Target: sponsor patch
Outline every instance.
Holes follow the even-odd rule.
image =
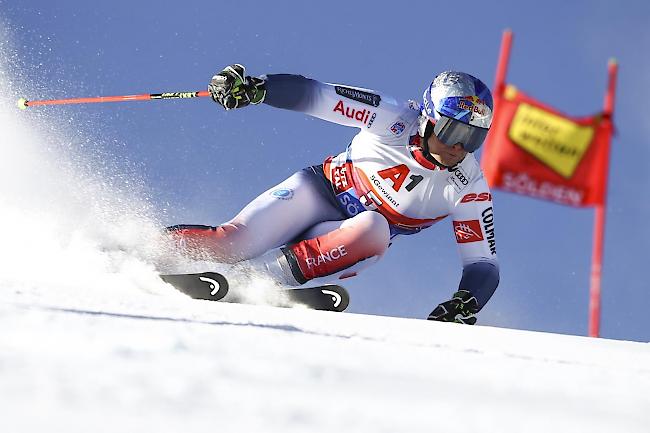
[[[453,225],[454,231],[456,238],[457,243],[466,243],[482,241],[484,239],[481,228],[479,220],[468,220],[466,221],[453,221]]]
[[[367,127],[368,128],[370,128],[372,125],[376,117],[376,113],[373,112],[373,113],[368,122]]]
[[[347,215],[350,217],[357,215],[360,212],[365,211],[365,210],[359,199],[352,194],[348,192],[344,192],[337,195],[337,199]]]
[[[464,196],[461,200],[460,203],[478,202],[491,201],[492,201],[492,197],[490,193],[486,192],[481,192],[483,193],[469,193]]]
[[[375,113],[372,112],[368,109],[359,110],[348,106],[346,107],[343,100],[339,100],[333,109],[333,112],[337,112],[344,116],[348,118],[353,119],[367,125],[372,114],[374,120]]]
[[[405,124],[404,122],[400,120],[391,125],[389,129],[394,135],[398,136],[403,133],[406,128]]]
[[[381,99],[380,95],[375,94],[365,91],[353,88],[341,86],[335,86],[335,90],[337,94],[356,101],[375,107],[379,105]]]
[[[485,101],[481,99],[477,96],[468,96],[462,97],[458,100],[458,108],[471,112],[476,113],[481,116],[484,116],[489,109]]]
[[[453,186],[455,190],[459,193],[469,184],[469,179],[465,172],[459,167],[455,169],[451,175],[447,179],[448,183]]]
[[[281,188],[282,189],[277,189],[270,192],[270,195],[276,198],[284,200],[288,200],[292,199],[294,194],[293,190]]]
[[[494,231],[494,220],[493,211],[492,207],[487,207],[482,213],[482,220],[484,232],[485,232],[491,254],[494,255],[496,254],[496,245]]]
[[[390,202],[395,208],[399,208],[399,204],[389,191],[388,191],[382,186],[382,182],[373,174],[370,178],[370,180],[377,188],[388,202]],[[371,190],[366,195],[374,202],[380,206],[383,204],[381,200],[378,200]]]
[[[392,167],[376,172],[380,177],[385,180],[389,180],[393,183],[392,187],[394,191],[398,192],[410,172],[408,166],[404,164],[401,164],[394,167]]]
[[[574,206],[581,206],[585,198],[585,191],[581,188],[576,188],[551,182],[538,180],[531,177],[525,173],[518,173],[504,170],[502,187],[506,190],[516,192],[516,193],[538,197]]]
[[[332,184],[334,188],[336,194],[346,191],[352,187],[352,182],[350,177],[350,173],[351,165],[347,163],[343,166],[334,167],[331,171]]]
[[[595,133],[595,129],[592,125],[584,126],[562,116],[554,114],[532,105],[522,103],[518,107],[512,120],[508,132],[508,137],[518,146],[535,157],[556,173],[566,179],[571,179],[589,148]]]

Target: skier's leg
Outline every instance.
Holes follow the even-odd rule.
[[[233,219],[217,227],[189,225],[180,225],[167,228],[186,253],[194,257],[226,263],[233,263],[259,256],[270,249],[278,247],[294,239],[301,233],[322,221],[343,219],[345,217],[328,195],[314,169],[310,168],[299,171],[278,185],[264,192],[251,202]]]
[[[279,282],[290,285],[300,285],[312,279],[328,276],[332,278],[346,278],[354,275],[362,269],[375,262],[384,254],[390,244],[390,232],[387,220],[378,212],[366,211],[344,221],[329,221],[318,224],[304,234],[305,239],[290,245],[272,250],[265,254],[250,261],[254,268],[261,269],[270,274]]]

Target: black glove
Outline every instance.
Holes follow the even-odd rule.
[[[479,311],[477,299],[468,291],[461,289],[454,294],[451,300],[439,304],[430,314],[428,320],[448,322],[453,322],[465,324],[474,325],[477,319],[473,315]]]
[[[260,78],[245,76],[245,67],[239,64],[235,64],[226,67],[219,73],[213,76],[208,86],[208,90],[213,100],[221,105],[227,110],[235,108],[240,108],[252,104],[257,104],[262,103],[266,95],[265,82]]]

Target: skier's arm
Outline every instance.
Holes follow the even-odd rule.
[[[399,103],[393,99],[372,90],[337,84],[326,83],[304,77],[300,75],[284,74],[274,74],[259,77],[264,80],[267,93],[263,103],[279,108],[302,112],[321,119],[342,125],[359,128],[378,135],[390,135],[389,127],[397,121],[407,122],[414,121],[418,116],[413,114],[407,103]]]
[[[493,262],[476,262],[463,267],[463,272],[458,291],[453,294],[452,299],[439,304],[431,313],[427,319],[432,320],[454,322],[474,325],[476,322],[475,316],[488,301],[498,286],[499,280],[499,274],[498,265]]]
[[[429,316],[429,320],[452,321],[473,324],[477,321],[474,315],[484,307],[495,291],[499,283],[499,268],[496,253],[494,230],[494,217],[492,203],[492,197],[482,176],[471,188],[467,188],[454,195],[454,201],[452,210],[454,230],[460,255],[463,262],[463,274],[457,290],[453,295],[452,299],[438,305]]]
[[[316,81],[305,77],[301,75],[285,74],[273,74],[260,76],[264,81],[266,89],[271,89],[270,95],[267,93],[264,103],[274,107],[279,108],[297,111],[306,111],[313,105],[318,85]]]
[[[300,75],[284,74],[272,74],[259,77],[245,76],[245,69],[242,65],[236,64],[227,67],[213,77],[208,87],[213,99],[226,109],[239,108],[252,104],[265,103],[274,107],[302,112],[322,119],[346,126],[356,127],[377,135],[398,135],[412,123],[417,121],[419,112],[406,103],[399,103],[389,97],[367,89],[320,82]]]

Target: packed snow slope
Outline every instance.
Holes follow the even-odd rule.
[[[190,300],[159,280],[154,268],[163,263],[183,264],[160,238],[161,226],[154,216],[159,214],[147,199],[146,189],[123,161],[112,164],[109,156],[91,153],[96,139],[79,122],[61,110],[19,112],[13,104],[25,87],[0,71],[0,225],[2,232],[0,254],[0,431],[5,432],[282,432],[412,432],[417,431],[492,432],[647,432],[650,424],[650,345],[646,344],[381,317]]]
[[[373,316],[197,301],[172,293],[151,294],[121,290],[100,296],[84,297],[94,288],[91,280],[86,287],[0,287],[0,419],[6,432],[224,431],[241,432],[388,432],[443,431],[466,432],[647,432],[650,421],[650,349],[647,344]]]

